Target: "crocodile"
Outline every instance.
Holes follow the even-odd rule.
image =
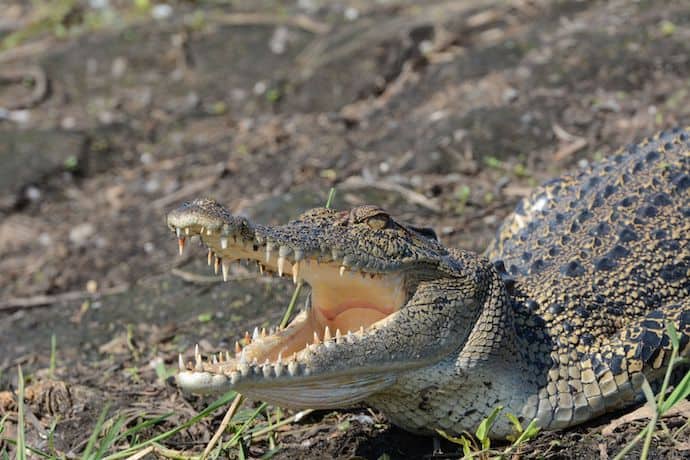
[[[690,130],[677,127],[620,150],[600,162],[542,185],[515,207],[484,254],[444,247],[432,229],[405,224],[374,205],[358,206],[346,212],[317,207],[282,226],[265,226],[232,214],[212,199],[196,199],[167,214],[167,224],[177,235],[181,253],[188,237],[197,236],[208,249],[208,261],[227,278],[230,262],[246,259],[258,262],[260,268],[311,287],[305,306],[286,327],[248,333],[229,351],[204,357],[196,350],[192,362],[181,359],[175,381],[183,390],[204,394],[235,390],[249,397],[292,408],[340,408],[363,402],[382,411],[393,423],[409,431],[430,435],[441,429],[452,436],[473,429],[499,405],[525,423],[534,420],[541,429],[564,429],[640,400],[642,382],[659,383],[672,353],[667,323],[673,323],[680,338],[680,355],[690,355]],[[492,438],[505,438],[513,432],[510,420],[499,418],[491,430]]]

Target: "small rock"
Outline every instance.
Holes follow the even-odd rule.
[[[356,20],[359,16],[359,12],[356,8],[352,7],[349,7],[345,9],[344,14],[345,19],[352,21]]]
[[[83,223],[75,226],[70,230],[69,235],[69,241],[78,246],[82,246],[86,244],[88,239],[95,233],[95,227],[90,223]]]
[[[269,42],[269,47],[271,51],[275,54],[283,54],[286,50],[289,37],[289,31],[285,26],[281,26],[276,28]]]
[[[127,69],[128,64],[125,58],[120,56],[115,58],[112,63],[111,68],[111,73],[114,78],[118,79],[122,77],[125,73]]]
[[[173,10],[171,6],[167,4],[156,4],[151,10],[151,16],[157,20],[161,20],[169,18],[172,14]]]

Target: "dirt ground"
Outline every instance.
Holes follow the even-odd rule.
[[[203,251],[194,247],[181,258],[164,222],[165,213],[184,200],[207,195],[263,223],[280,223],[325,200],[330,186],[337,189],[335,208],[374,202],[407,221],[434,227],[446,245],[481,251],[517,201],[544,180],[610,154],[620,146],[690,120],[690,5],[685,1],[565,1],[493,0],[419,3],[393,0],[384,2],[300,0],[296,2],[209,1],[160,3],[96,0],[48,2],[2,0],[0,56],[0,389],[15,390],[19,364],[30,384],[27,444],[48,451],[48,430],[54,425],[53,449],[70,457],[82,452],[100,410],[110,402],[110,414],[127,414],[128,423],[174,410],[175,416],[147,429],[149,437],[183,423],[212,400],[181,394],[164,379],[176,366],[178,351],[189,357],[196,342],[205,352],[226,348],[247,329],[277,324],[293,288],[284,282],[260,277],[253,267],[236,266],[227,286],[207,271]],[[434,454],[432,439],[414,436],[390,425],[383,416],[364,407],[343,411],[318,411],[276,432],[277,458],[457,458],[460,447],[442,442],[442,454]],[[544,433],[521,449],[522,458],[610,458],[638,433],[645,421],[625,424],[607,436],[601,431],[614,416],[562,433]],[[223,409],[163,443],[170,448],[200,453],[223,418]],[[676,443],[659,436],[652,448],[654,458],[690,458],[687,433]],[[6,414],[4,437],[13,438],[16,405],[9,392],[0,397],[0,419]],[[267,440],[256,440],[246,454],[259,458],[271,449]],[[55,336],[56,366],[50,375],[51,336]],[[684,425],[684,417],[665,420],[670,429]],[[0,452],[12,446],[0,440]]]

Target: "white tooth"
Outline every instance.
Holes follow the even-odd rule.
[[[241,376],[241,374],[237,371],[233,371],[231,374],[231,384],[236,384],[239,380]]]
[[[186,227],[184,230],[185,234],[188,235],[190,234],[190,230],[189,227]]]
[[[293,282],[294,284],[298,284],[299,281],[301,281],[300,272],[300,262],[298,261],[292,266]]]
[[[229,351],[226,351],[225,354],[225,361],[229,361],[231,360],[231,356]]]
[[[249,374],[250,368],[247,362],[245,361],[241,361],[243,362],[240,362],[237,369],[240,371],[242,376],[246,376]]]
[[[235,353],[237,354],[241,353],[242,349],[238,341],[236,341],[235,344]]]
[[[257,262],[257,264],[259,268],[260,274],[263,275],[264,273],[264,267],[261,263]]]
[[[198,343],[195,347],[195,370],[199,371],[203,370],[202,362],[202,358],[199,352],[199,348]]]
[[[261,337],[266,337],[267,333],[266,329],[264,328],[262,328],[261,333]]]
[[[328,326],[326,326],[324,333],[324,342],[327,342],[331,340],[331,334],[330,330]]]
[[[230,262],[226,260],[223,260],[222,263],[222,267],[223,279],[226,283],[228,280],[228,276],[230,264]]]
[[[314,331],[313,336],[313,343],[318,345],[321,341],[316,331]]]
[[[211,249],[210,248],[208,249],[207,262],[208,266],[211,266],[213,261],[213,253]]]
[[[206,233],[205,232],[206,230],[204,226],[201,226],[200,230],[200,234]]]
[[[214,364],[218,364],[218,359],[216,354],[214,354],[216,353],[212,354],[212,363]]]
[[[264,378],[269,379],[272,377],[272,371],[271,373],[273,367],[269,364],[264,364],[261,368],[261,369],[264,373]]]
[[[271,247],[268,243],[266,246],[266,248],[265,259],[267,263],[270,261],[272,248]]]
[[[210,228],[206,230],[207,235],[210,236],[214,233],[213,232]]]
[[[185,367],[183,357],[181,353],[179,354],[178,355],[178,367],[179,371],[184,371],[185,369]]]
[[[255,328],[252,335],[252,341],[259,339],[260,335],[258,328],[259,327],[255,327]]]
[[[341,336],[341,331],[338,329],[336,329],[335,337],[336,339],[336,343],[341,343],[342,335]]]
[[[274,366],[274,370],[276,377],[280,377],[283,371],[283,366],[281,362],[277,362]]]
[[[215,256],[214,263],[214,272],[217,276],[221,263],[221,258],[217,256]]]
[[[182,237],[178,238],[178,243],[179,255],[182,256],[184,252],[185,244],[185,237]]]
[[[295,376],[298,370],[298,365],[296,361],[291,361],[287,366],[289,374],[292,376]]]
[[[279,352],[276,362],[276,363],[281,364],[282,364],[282,352]]]
[[[176,230],[176,234],[178,238],[181,237],[182,230],[179,227],[174,230]]]
[[[278,273],[282,278],[284,272],[284,268],[286,260],[284,256],[280,256],[279,255],[277,263]]]
[[[227,249],[228,245],[228,238],[226,237],[221,237],[220,240],[221,248],[223,249]]]
[[[362,326],[361,325],[359,331],[358,331],[360,336],[364,336],[364,327]]]
[[[342,277],[344,275],[346,268],[345,266],[340,266],[339,273],[340,277]]]

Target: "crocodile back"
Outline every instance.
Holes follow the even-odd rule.
[[[548,182],[519,204],[514,212],[505,222],[487,254],[503,272],[504,276],[514,281],[518,309],[525,309],[544,320],[552,337],[581,349],[596,346],[637,319],[668,304],[677,303],[690,296],[690,130],[675,129],[621,150],[586,170]]]

